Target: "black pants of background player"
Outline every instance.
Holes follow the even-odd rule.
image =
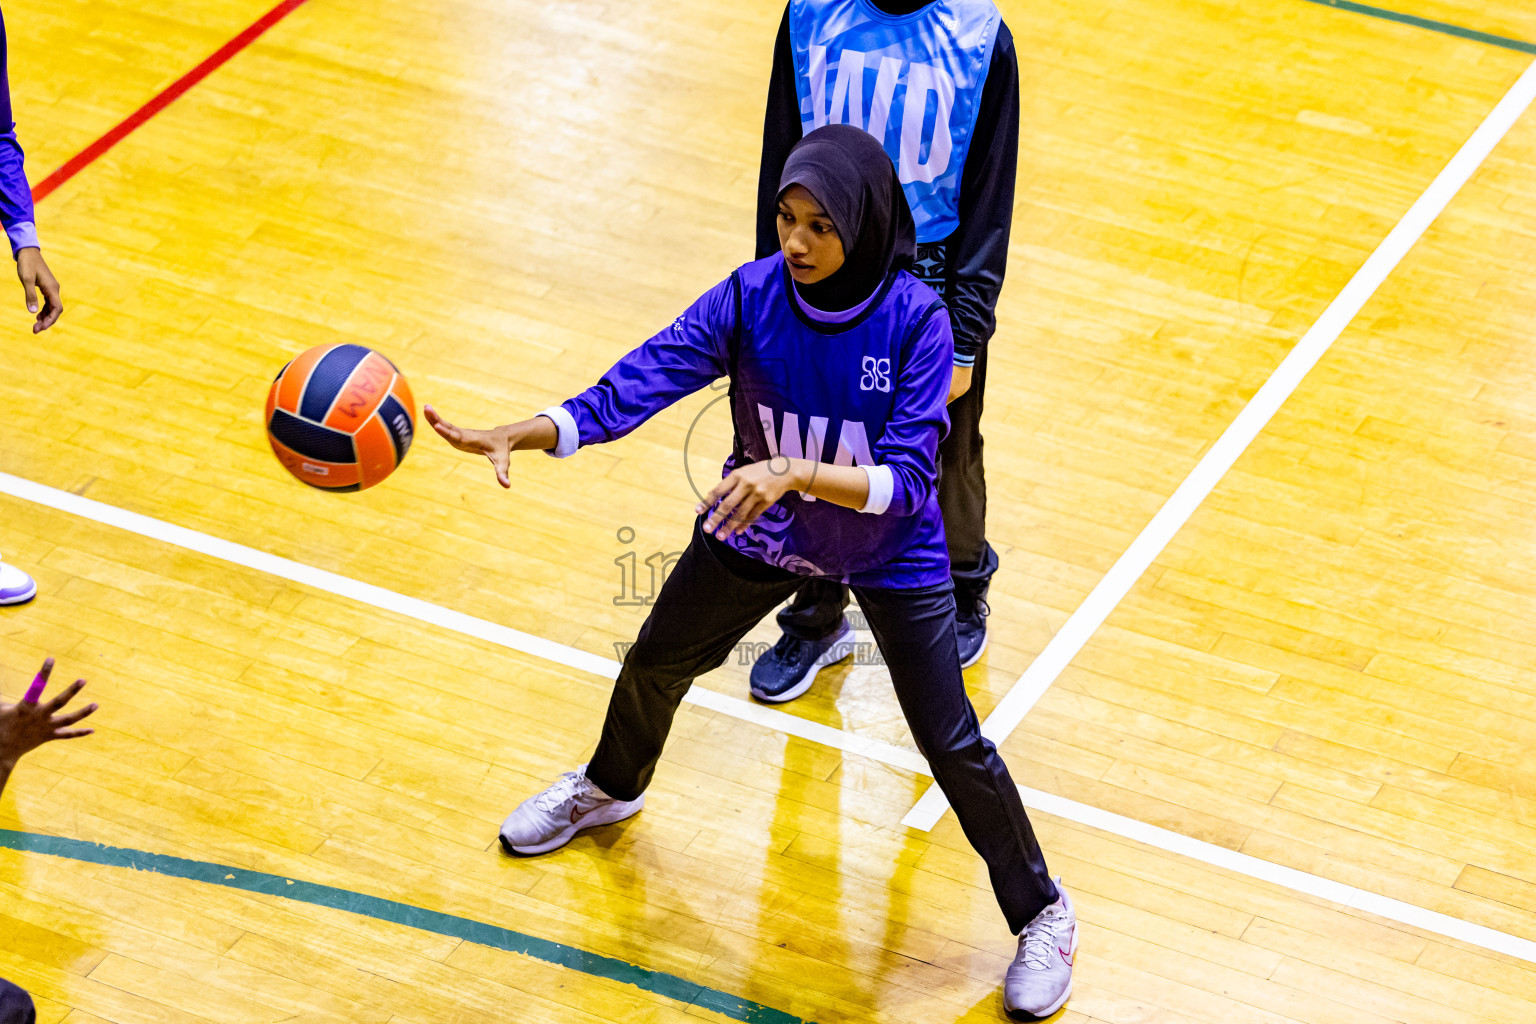
[[[36,1016],[33,1002],[26,992],[10,982],[0,979],[0,1024],[35,1024]]]
[[[938,495],[951,564],[956,599],[962,615],[971,615],[977,602],[985,598],[990,579],[998,567],[998,557],[985,538],[986,492],[983,465],[983,443],[979,423],[983,411],[987,355],[985,345],[977,355],[970,389],[947,407],[952,427],[939,446],[940,473]],[[834,580],[816,579],[807,581],[796,593],[790,604],[779,612],[776,620],[784,633],[801,640],[820,641],[835,633],[849,603],[848,588]]]
[[[948,584],[913,590],[855,589],[890,673],[898,700],[912,733],[969,840],[987,864],[996,897],[1015,934],[1058,896],[1010,773],[992,743],[980,734],[978,720],[964,688],[955,633],[952,586]],[[585,774],[608,795],[625,801],[637,798],[649,785],[681,700],[696,677],[723,664],[747,631],[798,588],[801,577],[747,557],[704,534],[696,523],[691,542],[667,578],[619,673],[599,743]]]

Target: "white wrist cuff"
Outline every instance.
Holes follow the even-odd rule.
[[[558,458],[566,458],[575,453],[579,446],[579,431],[574,417],[559,404],[536,414],[548,418],[556,425],[558,432],[558,440],[555,448],[546,450],[546,454]]]
[[[869,487],[869,492],[865,505],[858,511],[871,514],[882,514],[887,511],[893,498],[894,486],[894,477],[891,468],[885,465],[867,465],[859,467],[867,473]]]

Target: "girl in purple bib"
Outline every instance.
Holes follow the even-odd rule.
[[[694,678],[721,665],[748,630],[810,578],[836,579],[852,588],[876,638],[912,734],[968,837],[988,865],[996,896],[1021,949],[1005,985],[1005,1008],[1025,1018],[1053,1013],[1069,994],[1076,924],[1070,901],[1049,873],[1007,766],[984,736],[964,688],[954,626],[955,602],[937,497],[937,447],[944,432],[953,350],[949,318],[939,297],[909,272],[915,249],[913,223],[892,163],[877,141],[856,127],[831,125],[812,132],[796,146],[785,165],[778,198],[781,251],[740,268],[693,304],[667,328],[625,356],[587,391],[526,421],[483,431],[454,427],[427,406],[427,419],[455,448],[488,456],[503,487],[510,487],[509,453],[536,448],[567,458],[581,447],[621,437],[670,404],[729,374],[736,440],[719,484],[706,496],[690,543],[668,577],[621,668],[593,760],[520,805],[503,823],[499,839],[509,854],[532,855],[557,850],[581,830],[620,821],[640,811],[677,709]]]

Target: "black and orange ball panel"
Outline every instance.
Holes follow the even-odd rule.
[[[266,404],[266,423],[269,442],[280,463],[300,481],[322,490],[347,492],[363,490],[384,480],[404,459],[414,435],[415,408],[409,386],[394,364],[378,353],[354,343],[313,347],[292,360],[272,383]]]

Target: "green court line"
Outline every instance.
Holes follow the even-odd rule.
[[[1305,0],[1308,2],[1407,25],[1524,53],[1536,55],[1536,44],[1466,28],[1448,23],[1347,0]]]
[[[812,1024],[791,1014],[665,973],[490,924],[338,888],[235,867],[42,834],[0,829],[0,847],[111,866],[152,872],[250,892],[273,895],[395,923],[518,954],[594,976],[636,986],[642,990],[705,1009],[748,1024]]]

